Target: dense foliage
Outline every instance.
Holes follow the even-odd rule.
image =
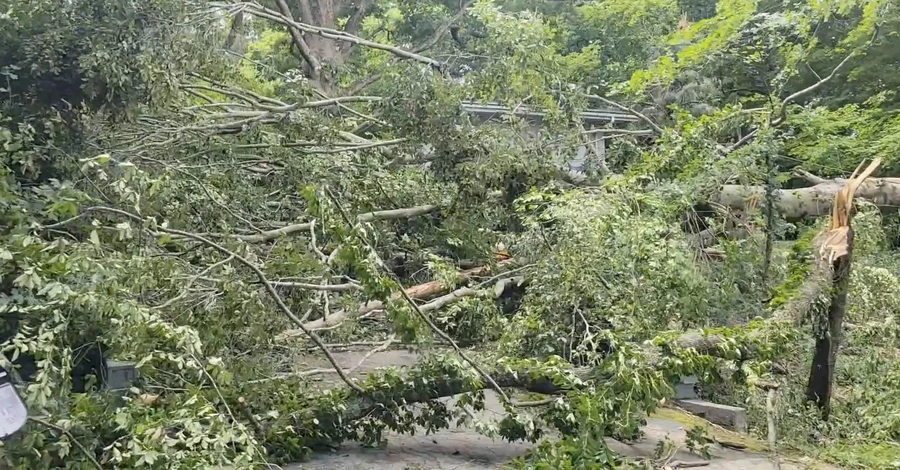
[[[481,406],[487,389],[500,390],[508,413],[495,422],[469,422],[482,434],[541,443],[514,468],[608,468],[642,464],[611,454],[603,437],[637,438],[642,418],[672,395],[671,385],[681,375],[698,374],[717,400],[748,403],[758,430],[766,427],[764,395],[753,385],[762,380],[782,383],[779,421],[791,446],[846,465],[891,468],[900,457],[898,297],[897,220],[900,192],[890,189],[860,207],[845,333],[829,421],[810,409],[803,394],[820,311],[798,325],[772,314],[802,293],[813,235],[825,221],[774,202],[778,195],[850,174],[862,160],[881,156],[883,176],[895,174],[900,147],[896,92],[900,12],[894,0],[762,1],[597,0],[581,2],[502,1],[234,1],[0,1],[0,300],[2,361],[17,363],[28,382],[17,384],[33,418],[24,431],[1,445],[0,458],[14,468],[257,468],[262,463],[300,460],[313,450],[351,440],[377,444],[388,430],[441,429]],[[398,341],[417,345],[422,360],[416,367],[380,370],[359,381],[312,383],[297,368],[298,358],[330,359],[328,344],[367,341],[385,348]],[[110,358],[135,362],[142,377],[126,392],[73,392],[74,372],[92,344]],[[472,101],[543,113],[539,123],[512,112],[485,122],[462,105]],[[631,118],[594,130],[581,116],[592,107],[614,110]],[[743,186],[763,195],[736,208],[727,194]],[[685,330],[722,341],[703,349],[683,340]],[[524,407],[514,389],[552,396],[541,404]],[[453,408],[436,398],[462,394]]]

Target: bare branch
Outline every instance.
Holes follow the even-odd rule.
[[[409,208],[388,210],[371,212],[359,215],[357,218],[359,222],[366,223],[378,220],[390,220],[408,218],[424,215],[438,211],[441,207],[434,205],[426,205]]]
[[[209,266],[196,275],[192,276],[184,287],[179,295],[168,300],[162,304],[152,308],[159,310],[165,309],[186,296],[195,282],[202,277],[221,266],[231,262],[235,258],[229,257],[225,259]]]
[[[726,154],[730,154],[732,152],[745,145],[754,139],[755,139],[759,132],[759,128],[757,128],[747,134],[735,143],[728,147],[725,151]]]
[[[308,231],[312,225],[311,223],[303,223],[301,224],[295,224],[253,235],[238,235],[216,234],[209,234],[209,236],[225,237],[228,236],[250,243],[261,243],[273,240],[283,236],[289,235],[298,232]]]
[[[278,287],[292,287],[319,291],[332,292],[346,292],[356,290],[361,290],[361,285],[353,283],[337,284],[315,284],[295,282],[279,281],[271,281],[272,285]]]
[[[316,320],[306,323],[306,327],[311,330],[319,330],[337,325],[347,319],[365,315],[384,308],[384,303],[380,301],[371,301],[364,304],[354,311],[342,310],[335,313],[326,318]],[[485,281],[474,289],[465,288],[457,290],[435,300],[434,304],[426,304],[419,307],[424,311],[431,311],[467,296],[477,294],[477,288],[483,285],[491,283],[500,277],[523,269],[529,266],[509,271]],[[406,292],[410,297],[418,299],[431,299],[447,290],[438,280],[430,282],[407,288]],[[486,273],[490,270],[490,266],[482,266],[460,272],[460,280],[464,282],[475,277]],[[303,333],[298,330],[288,330],[278,335],[275,339],[280,341],[299,336]],[[507,260],[498,264],[498,268],[512,264],[514,260]],[[393,301],[399,298],[399,293],[391,297]]]
[[[653,130],[646,129],[636,130],[621,129],[611,128],[597,128],[583,131],[582,134],[587,135],[597,134],[604,133],[611,133],[627,135],[651,135],[654,133]]]

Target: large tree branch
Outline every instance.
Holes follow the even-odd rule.
[[[439,71],[443,70],[443,63],[433,59],[396,47],[367,40],[345,32],[298,22],[283,14],[253,3],[245,10],[253,15],[273,21],[306,33],[315,34],[328,39],[346,42],[385,51],[402,58],[416,61],[430,66]]]
[[[694,331],[684,333],[672,339],[662,337],[642,349],[644,359],[638,362],[653,368],[665,368],[670,364],[666,358],[685,350],[690,350],[699,354],[716,357],[733,357],[735,347],[741,350],[743,358],[753,357],[757,353],[756,344],[772,342],[768,336],[782,324],[792,325],[798,321],[792,306],[787,306],[770,316],[769,323],[748,332],[743,338],[726,336],[713,332]],[[568,392],[592,381],[611,379],[604,376],[598,376],[589,368],[573,368],[562,372],[564,379],[550,377],[542,372],[543,364],[535,363],[530,365],[514,366],[502,365],[493,367],[487,371],[494,379],[497,385],[504,388],[516,388],[547,395]],[[427,387],[410,387],[402,386],[395,389],[380,389],[370,391],[389,402],[404,404],[415,404],[489,388],[487,383],[473,384],[473,380],[467,380],[466,371],[445,371],[439,374],[413,367],[406,370],[406,375],[427,382]],[[368,396],[352,394],[348,399],[346,408],[342,418],[346,423],[373,413],[379,405]],[[822,289],[828,289],[827,284],[822,284]],[[808,304],[805,298],[800,303]],[[663,346],[653,346],[654,342]]]
[[[260,233],[247,235],[241,234],[210,233],[200,234],[205,237],[222,238],[231,237],[249,243],[263,243],[296,233],[309,231],[313,225],[312,221],[306,223],[294,224]],[[382,220],[394,220],[428,214],[438,210],[439,206],[428,205],[409,208],[379,211],[358,215],[360,222],[370,222]],[[58,223],[45,226],[46,229],[57,229],[81,217],[92,209],[88,209],[83,213]]]
[[[378,211],[361,214],[357,217],[359,221],[365,223],[383,220],[392,220],[415,217],[432,213],[440,209],[440,207],[435,205],[426,205],[408,208]],[[291,235],[295,233],[308,231],[312,226],[312,222],[307,223],[293,224],[288,226],[255,234],[249,235],[207,234],[207,236],[220,237],[232,237],[250,243],[261,243],[271,241],[283,236]]]
[[[358,221],[364,223],[371,222],[377,220],[391,220],[415,217],[432,213],[438,211],[441,207],[434,205],[426,205],[416,207],[400,209],[387,210],[377,211],[361,214],[357,216]]]
[[[287,22],[286,25],[295,45],[296,45],[300,54],[307,63],[309,67],[309,72],[311,80],[319,80],[321,67],[319,60],[313,56],[309,46],[303,37],[301,30]],[[286,1],[287,0],[275,0],[276,5],[284,17],[293,19],[293,15]],[[301,0],[301,5],[307,5],[308,10],[308,2]]]

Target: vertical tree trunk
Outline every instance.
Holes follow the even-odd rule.
[[[765,160],[766,172],[766,205],[765,209],[766,219],[766,233],[764,257],[762,271],[762,284],[767,287],[769,280],[769,274],[773,253],[775,233],[775,213],[776,209],[775,184],[776,186],[774,164],[770,154],[772,152],[766,152]]]
[[[815,402],[822,412],[824,420],[828,418],[830,411],[830,401],[833,393],[834,381],[834,372],[838,351],[842,338],[842,325],[846,310],[852,258],[853,238],[852,228],[848,231],[847,240],[847,254],[836,259],[832,264],[833,272],[832,289],[827,321],[822,323],[823,331],[819,332],[816,342],[807,389],[807,400]]]
[[[244,54],[246,45],[246,31],[244,25],[244,13],[240,11],[235,14],[232,24],[223,47],[227,50],[240,54]]]

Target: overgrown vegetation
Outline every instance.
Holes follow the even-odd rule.
[[[488,436],[539,443],[510,467],[576,469],[650,465],[612,453],[603,438],[637,439],[643,419],[670,397],[677,378],[696,373],[716,400],[749,406],[755,432],[766,433],[766,398],[758,383],[779,383],[779,445],[852,468],[894,468],[900,459],[900,325],[900,263],[896,254],[897,154],[898,5],[892,0],[842,0],[825,2],[613,0],[579,2],[505,1],[226,1],[13,0],[0,3],[0,276],[0,347],[33,419],[0,448],[0,460],[13,468],[249,468],[304,459],[313,451],[352,440],[375,445],[392,433],[443,429],[459,421]],[[809,365],[833,330],[843,277],[832,268],[850,266],[849,254],[822,263],[823,249],[852,251],[848,310],[829,396],[811,397],[813,379],[827,376]],[[421,360],[416,366],[382,369],[362,378],[332,357],[349,342],[384,349],[415,345]],[[135,362],[142,377],[123,393],[92,389],[84,358],[99,347],[107,358]],[[829,219],[838,192],[861,161],[882,157],[879,171],[858,189],[854,224]],[[507,413],[493,422],[472,419],[489,392],[499,396]],[[850,231],[850,244],[821,245],[829,229]],[[485,121],[473,102],[514,110]],[[332,370],[309,371],[297,364],[311,359]],[[697,430],[691,434],[699,456],[706,450]],[[617,119],[590,120],[595,107]],[[438,400],[457,394],[454,407]]]

